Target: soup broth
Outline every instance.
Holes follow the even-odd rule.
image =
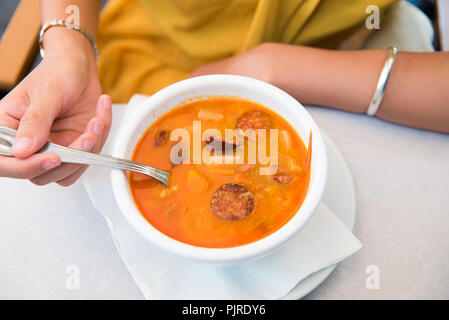
[[[155,180],[136,173],[129,173],[130,189],[136,205],[143,216],[151,225],[166,235],[181,242],[201,247],[218,248],[233,247],[250,243],[263,238],[279,229],[289,221],[299,209],[305,198],[309,186],[310,172],[311,144],[308,148],[290,124],[274,112],[254,102],[233,98],[210,98],[188,103],[172,110],[160,118],[150,126],[140,139],[133,153],[132,160],[170,171],[169,186],[165,186]],[[274,162],[264,163],[258,158],[254,161],[249,155],[250,150],[261,151],[262,146],[266,146],[266,155],[276,152],[277,158]],[[202,154],[209,154],[212,159],[220,159],[224,162],[231,157],[235,163],[228,164],[206,163],[203,156],[199,164],[193,145],[201,147]],[[189,141],[180,144],[180,139],[172,136],[177,128],[189,135]],[[225,129],[237,130],[238,134],[230,139],[225,134]],[[173,153],[172,148],[191,146],[183,155],[180,151]],[[263,134],[256,129],[267,130],[265,143],[258,145]],[[200,141],[195,141],[195,132],[200,124],[201,130]],[[205,135],[206,129],[216,129],[216,134]],[[173,162],[173,154],[182,159],[182,163]],[[270,142],[277,142],[277,151]]]

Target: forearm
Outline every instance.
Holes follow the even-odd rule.
[[[101,3],[99,0],[41,0],[41,9],[42,21],[45,22],[55,19],[61,19],[66,20],[68,16],[75,12],[74,17],[79,13],[79,25],[95,39],[97,36],[99,14]],[[55,51],[60,52],[62,51],[67,52],[73,50],[92,55],[93,50],[88,40],[81,33],[61,27],[53,27],[46,31],[43,38],[45,51],[51,53]],[[71,10],[66,10],[70,6],[76,6],[76,12]]]
[[[295,46],[279,45],[274,64],[277,71],[272,77],[272,82],[297,98],[303,103],[331,107],[357,113],[365,113],[373,94],[378,78],[385,61],[386,55],[386,50],[354,51],[332,51]],[[449,53],[412,53],[400,52],[395,63],[386,89],[384,98],[376,116],[389,121],[405,125],[449,133],[449,57]]]
[[[79,22],[80,26],[88,32],[96,39],[98,24],[98,18],[101,5],[101,1],[97,0],[41,0],[41,9],[42,21],[46,22],[53,19],[65,19],[70,14],[66,11],[69,6],[76,6],[79,10]]]
[[[426,129],[449,133],[449,53],[445,52],[429,53],[408,53],[404,52],[399,54],[397,59],[393,67],[391,77],[387,85],[383,102],[379,109],[377,116],[383,119],[405,125]]]

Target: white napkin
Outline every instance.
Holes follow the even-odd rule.
[[[169,254],[150,244],[134,231],[122,215],[114,199],[111,185],[109,169],[91,168],[85,174],[84,185],[96,209],[102,213],[107,222],[119,252],[127,267],[146,299],[278,299],[284,297],[302,280],[311,274],[339,262],[348,257],[361,248],[360,242],[332,212],[323,202],[317,211],[304,228],[285,245],[273,254],[258,260],[238,265],[219,267],[196,262]],[[142,102],[143,96],[134,96],[127,106],[113,106],[114,121],[110,137],[102,152],[110,155],[115,133],[121,121]]]

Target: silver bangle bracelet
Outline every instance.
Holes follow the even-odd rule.
[[[65,27],[71,30],[75,30],[75,31],[79,32],[87,38],[91,45],[94,51],[96,60],[98,59],[98,51],[97,46],[92,36],[87,32],[79,26],[71,23],[69,23],[61,19],[55,19],[49,21],[42,25],[42,26],[39,33],[39,42],[40,54],[43,59],[44,57],[43,36],[46,31],[52,27],[59,26]]]
[[[387,53],[385,64],[381,72],[375,91],[368,108],[366,112],[367,116],[374,116],[377,112],[382,101],[387,83],[389,79],[394,62],[397,56],[398,51],[396,47],[389,47]]]

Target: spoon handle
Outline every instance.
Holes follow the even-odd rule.
[[[47,142],[38,152],[39,153],[47,152],[55,154],[59,156],[62,162],[67,163],[102,166],[112,168],[126,170],[136,172],[150,176],[167,185],[168,181],[168,173],[164,171],[143,164],[128,160],[105,155],[91,153],[78,150]],[[0,154],[12,156],[11,149],[17,133],[17,131],[6,127],[0,126]]]

